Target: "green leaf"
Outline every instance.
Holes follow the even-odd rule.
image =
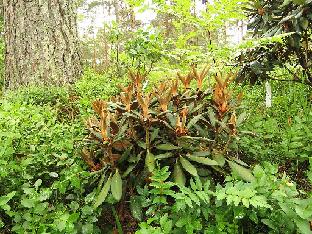
[[[141,141],[137,141],[138,146],[139,146],[144,149],[146,149],[146,143]]]
[[[80,215],[79,213],[73,213],[69,216],[68,221],[70,223],[74,223],[79,219]]]
[[[168,218],[168,214],[166,213],[165,215],[161,216],[159,223],[160,223],[162,230],[163,228],[164,233],[171,233],[172,231],[172,220],[169,220]]]
[[[35,182],[34,186],[37,188],[40,187],[41,183],[42,185],[42,181],[43,180],[39,179]]]
[[[214,155],[213,153],[213,158],[217,163],[218,161],[218,165],[222,167],[224,166],[225,162],[225,158],[223,154],[219,153],[215,153]]]
[[[167,152],[167,153],[156,155],[155,158],[157,160],[166,159],[174,156],[175,155],[170,152]]]
[[[118,201],[121,199],[122,193],[122,181],[121,177],[119,173],[119,172],[118,168],[112,178],[111,187],[112,194],[114,198]]]
[[[295,4],[299,5],[303,5],[307,2],[304,0],[292,0]]]
[[[133,217],[136,219],[140,221],[142,220],[142,202],[139,196],[134,196],[130,198],[130,209]]]
[[[0,207],[5,205],[13,198],[16,193],[16,191],[12,191],[12,192],[4,196],[1,196],[0,199]]]
[[[35,205],[35,200],[33,199],[27,199],[25,198],[21,200],[22,207],[23,206],[27,208],[33,208]]]
[[[186,180],[185,175],[179,163],[180,162],[176,162],[175,166],[174,167],[174,173],[173,171],[174,178],[174,182],[181,186],[185,186]]]
[[[71,185],[75,188],[76,188],[80,189],[81,187],[81,179],[80,181],[79,177],[75,176],[73,177],[71,177],[70,180]]]
[[[150,141],[153,142],[156,138],[157,137],[159,132],[159,128],[155,128],[153,132],[151,133],[151,137]]]
[[[211,154],[211,152],[209,151],[199,151],[197,152],[193,152],[191,155],[191,156],[202,157],[210,156]]]
[[[188,160],[182,157],[180,157],[180,161],[182,166],[187,172],[196,177],[197,176],[198,176],[196,167],[191,164]]]
[[[193,156],[189,155],[191,156],[188,156],[188,160],[189,159],[196,162],[206,165],[210,166],[219,165],[217,161],[207,158],[203,157]]]
[[[241,160],[236,158],[233,159],[233,160],[240,165],[247,167],[248,167],[248,164],[247,164]]]
[[[174,144],[165,143],[167,144],[161,144],[156,146],[157,149],[162,150],[168,151],[180,149],[181,147],[173,145]]]
[[[189,129],[194,125],[203,117],[201,113],[200,115],[195,116],[193,119],[191,119],[187,125],[187,129]]]
[[[130,164],[126,170],[123,174],[122,177],[124,178],[128,176],[131,171],[135,168],[136,164]]]
[[[244,112],[240,114],[237,119],[236,124],[237,127],[241,125],[240,124],[244,122],[247,116],[247,114],[248,113]]]
[[[298,218],[294,220],[296,221],[295,222],[297,226],[300,231],[300,233],[306,234],[311,233],[312,233],[309,221],[307,220],[302,219]]]
[[[58,173],[54,172],[50,172],[49,175],[54,178],[57,178],[59,176]]]
[[[207,137],[203,137],[187,136],[182,136],[177,139],[180,139],[185,140],[191,142],[198,141],[209,142],[213,142],[214,140],[206,138]]]
[[[111,174],[108,179],[104,185],[94,204],[94,208],[96,208],[104,202],[107,196],[109,190],[111,186]]]
[[[213,110],[214,109],[210,109],[208,110],[208,114],[210,121],[211,124],[214,128],[216,126],[217,118],[216,120],[215,114]]]
[[[229,165],[234,173],[235,173],[244,180],[248,182],[252,182],[255,181],[255,177],[252,174],[250,170],[240,165],[239,165],[232,161],[228,161]]]
[[[148,152],[145,159],[145,165],[147,168],[149,172],[153,172],[155,168],[155,156],[150,152]]]

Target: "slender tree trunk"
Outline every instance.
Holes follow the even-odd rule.
[[[71,0],[3,0],[4,7],[5,35],[6,48],[5,59],[5,83],[7,88],[15,88],[22,85],[32,84],[61,85],[74,82],[78,78],[81,73],[81,65],[77,29],[75,1]]]
[[[109,60],[108,56],[109,52],[108,43],[108,35],[106,29],[106,24],[104,24],[103,31],[103,40],[104,46],[103,44],[104,50],[104,66],[103,70],[106,71],[109,66]],[[103,6],[102,11],[103,9],[103,15],[105,15],[107,11],[107,9],[105,3],[104,3],[105,1],[103,0],[102,2]]]
[[[120,17],[119,2],[118,0],[114,0],[113,3],[115,12],[116,22],[118,29],[121,25],[120,24]],[[119,57],[119,51],[120,45],[119,36],[117,36],[116,49],[116,58],[117,72],[119,76],[120,74]]]
[[[104,33],[103,31],[104,36],[103,41],[104,39],[104,70],[106,71],[109,66],[109,60],[108,55],[109,51],[107,38],[106,25],[104,25]]]

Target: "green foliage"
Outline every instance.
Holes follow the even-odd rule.
[[[174,184],[167,181],[169,177],[168,167],[157,170],[151,178],[151,183],[143,189],[138,189],[139,195],[137,199],[142,201],[140,209],[147,209],[145,220],[139,224],[138,234],[151,233],[165,234],[168,233],[217,233],[259,233],[259,231],[267,233],[309,233],[309,221],[312,215],[311,208],[311,199],[299,199],[295,186],[285,176],[280,179],[276,177],[277,168],[267,163],[263,167],[256,165],[253,171],[255,179],[251,184],[228,177],[224,186],[218,185],[214,186],[209,179],[197,177],[191,180],[190,187],[179,186],[179,191],[173,189]]]
[[[17,233],[33,232],[40,233],[52,232],[57,233],[80,233],[80,230],[85,230],[85,233],[94,233],[98,229],[94,225],[96,219],[90,198],[85,196],[87,186],[90,187],[90,174],[85,170],[79,154],[79,140],[84,138],[81,123],[66,123],[58,121],[58,110],[51,107],[61,100],[64,93],[53,93],[46,90],[47,96],[40,99],[40,95],[44,90],[29,88],[29,90],[18,91],[14,99],[14,93],[9,94],[8,98],[0,99],[0,178],[1,182],[0,189],[1,202],[0,217],[3,230],[10,229]],[[31,96],[39,93],[38,100]]]
[[[13,198],[16,193],[17,192],[13,191],[9,193],[9,194],[1,196],[0,199],[0,210],[2,210],[8,212],[9,212],[11,208],[7,203]],[[0,217],[0,231],[5,225],[5,223],[3,221],[1,215]]]
[[[272,86],[272,108],[266,108],[264,105],[264,98],[265,90],[260,86],[253,87],[253,93],[246,91],[251,94],[246,98],[250,101],[244,106],[249,109],[253,108],[254,112],[250,114],[249,118],[245,123],[242,130],[250,133],[241,137],[240,141],[238,141],[239,149],[245,152],[246,156],[258,160],[269,160],[280,163],[286,160],[303,161],[307,160],[311,152],[311,131],[309,126],[311,125],[311,104],[309,98],[310,89],[302,84],[293,85],[291,84],[281,84],[273,81]],[[286,93],[286,97],[279,94]]]
[[[77,104],[82,111],[86,112],[91,113],[90,103],[96,99],[99,98],[106,100],[112,96],[118,93],[119,90],[118,85],[125,84],[127,79],[122,79],[112,78],[107,74],[101,74],[97,73],[91,69],[86,69],[81,79],[76,82],[74,90],[79,99]]]
[[[104,74],[104,75],[99,74],[90,69],[86,69],[83,76],[79,81],[78,80],[75,84],[75,89],[78,95],[84,99],[91,101],[95,99],[96,96],[96,98],[107,99],[112,96],[116,94],[119,90],[117,86],[124,83],[125,81],[126,80],[121,80],[113,79]]]
[[[108,1],[91,1],[85,4],[85,8],[87,11],[100,5],[109,12],[113,8],[116,15],[116,21],[107,20],[101,29],[96,32],[96,29],[91,33],[94,37],[89,35],[83,38],[84,49],[83,53],[83,57],[87,59],[85,63],[96,69],[110,73],[114,77],[121,78],[126,74],[129,68],[134,69],[139,69],[143,72],[148,72],[158,69],[172,69],[173,66],[182,70],[186,70],[192,64],[210,63],[214,60],[223,63],[225,57],[232,58],[230,46],[227,44],[228,40],[225,29],[235,25],[240,21],[246,18],[243,12],[244,3],[249,1],[243,0],[221,0],[213,2],[203,1],[202,3],[182,0],[175,0],[171,3],[164,1],[153,1],[147,2],[127,0],[113,3],[113,4]],[[136,17],[141,13],[147,14],[151,13],[157,17],[147,26]]]
[[[253,2],[249,2],[246,6],[246,10],[253,19],[249,26],[253,29],[255,33],[261,33],[259,32],[261,29],[265,36],[277,35],[284,31],[289,32],[295,32],[299,34],[305,32],[311,23],[312,19],[311,10],[309,9],[311,6],[311,1],[299,0],[295,1],[289,0],[283,1],[285,0],[270,2],[259,0]]]
[[[278,42],[272,40],[270,45],[257,47],[242,53],[240,57],[240,62],[242,66],[240,77],[241,80],[245,79],[253,81],[267,79],[269,78],[266,73],[273,70],[275,65],[282,67],[287,63],[291,64],[295,67],[299,66],[303,75],[300,80],[297,73],[294,71],[290,80],[305,83],[311,85],[312,81],[312,76],[311,69],[312,65],[309,59],[312,53],[311,48],[311,30],[310,29],[312,21],[311,1],[293,1],[289,0],[269,1],[258,0],[256,1],[251,1],[247,4],[245,9],[250,19],[249,28],[253,30],[254,35],[258,35],[261,37],[272,37],[286,33],[283,37],[283,40]]]
[[[163,38],[158,34],[153,34],[147,31],[139,30],[137,32],[133,33],[132,40],[128,41],[126,45],[125,51],[129,56],[131,60],[131,65],[129,66],[136,70],[143,70],[141,71],[149,73],[155,63],[159,61],[163,55],[162,49],[164,48],[163,42]]]
[[[98,95],[106,99],[112,94],[117,92],[116,81],[112,83],[106,75],[99,75],[88,69],[81,80],[71,87],[27,87],[6,93],[5,97],[0,100],[0,190],[0,201],[7,202],[0,205],[1,230],[11,230],[17,233],[33,232],[40,233],[50,232],[55,233],[97,233],[99,228],[95,225],[100,211],[93,208],[96,193],[90,193],[98,186],[92,181],[98,181],[100,175],[87,172],[84,163],[81,159],[81,143],[85,133],[81,119],[88,113],[90,104],[94,97]],[[120,193],[117,185],[116,195]],[[14,190],[14,197],[9,197],[13,194]],[[106,86],[111,83],[111,87]]]
[[[246,92],[242,105],[250,118],[240,128],[244,135],[236,133],[227,147],[228,138],[246,117],[246,113],[238,115],[233,129],[234,113],[230,111],[236,109],[236,99],[229,99],[230,110],[220,118],[223,104],[211,90],[203,91],[192,89],[201,85],[198,72],[192,70],[192,82],[180,74],[180,80],[187,88],[177,87],[177,96],[172,96],[165,111],[164,98],[169,92],[169,87],[163,89],[150,87],[141,91],[142,100],[133,93],[129,112],[125,111],[127,107],[125,100],[130,91],[122,87],[121,99],[107,103],[111,114],[120,109],[122,118],[114,118],[127,127],[118,127],[121,134],[116,134],[114,124],[109,125],[108,137],[115,137],[111,160],[107,161],[102,155],[108,152],[102,148],[107,146],[102,140],[88,141],[89,151],[83,150],[85,132],[81,120],[86,110],[91,113],[89,104],[99,92],[106,101],[112,93],[118,92],[118,88],[108,89],[102,85],[110,79],[106,76],[98,75],[90,71],[73,88],[27,88],[10,93],[0,102],[0,220],[1,231],[50,233],[99,233],[98,222],[103,202],[110,211],[114,203],[116,210],[113,217],[120,230],[125,228],[122,206],[129,208],[134,222],[140,222],[137,233],[261,233],[307,233],[311,212],[311,204],[308,181],[302,182],[311,178],[311,144],[309,90],[306,86],[273,85],[273,109],[265,109],[261,99],[263,90],[257,86],[240,88]],[[60,121],[60,111],[63,106],[79,108],[78,115],[69,121]],[[245,163],[237,159],[237,154],[243,161],[256,162],[268,160],[279,162],[279,168],[266,163],[261,167],[256,165],[251,172]],[[168,123],[162,125],[154,122],[150,126],[149,141],[146,141],[146,130],[141,126],[147,126],[148,120],[158,118]],[[153,93],[145,120],[143,107],[149,93]],[[297,191],[294,184],[282,171],[286,171],[307,193]],[[98,132],[96,120],[90,135],[102,139],[102,132]],[[129,140],[129,122],[136,131],[135,138]],[[218,127],[223,129],[217,137],[213,133]],[[184,107],[191,107],[183,120]],[[176,107],[173,100],[179,100],[182,104]],[[81,150],[89,169],[81,159]],[[221,81],[214,89],[221,90]],[[232,170],[232,177],[223,179]],[[77,100],[71,101],[72,95],[77,96]],[[178,135],[187,129],[187,135]],[[281,98],[279,93],[289,93]],[[205,76],[202,88],[208,80]],[[170,113],[176,117],[170,121]],[[284,167],[288,165],[292,165],[291,170]],[[300,175],[301,165],[305,166]],[[139,78],[137,73],[133,78]]]
[[[15,103],[28,104],[33,105],[37,105],[46,106],[44,105],[54,106],[61,103],[66,104],[68,103],[69,94],[68,93],[68,87],[59,87],[53,86],[45,87],[31,86],[29,87],[22,87],[17,90],[13,91],[8,91],[5,98],[10,102]]]

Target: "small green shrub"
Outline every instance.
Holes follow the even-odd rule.
[[[12,91],[8,91],[5,96],[5,99],[13,103],[20,103],[36,105],[41,105],[41,106],[45,105],[54,106],[58,104],[59,103],[67,104],[68,102],[69,97],[69,93],[68,91],[69,87],[46,86],[37,87],[39,86],[31,86],[29,87],[22,87],[17,90]]]
[[[93,200],[92,195],[86,196],[96,185],[90,184],[91,175],[87,172],[79,153],[81,149],[80,143],[83,138],[84,132],[80,123],[67,123],[58,121],[58,111],[47,105],[40,106],[20,101],[13,102],[3,98],[0,102],[0,198],[0,231],[10,230],[16,233],[34,232],[39,233],[81,233],[81,229],[86,233],[97,233],[95,224],[98,216],[92,207]]]
[[[141,70],[141,71],[149,73],[155,63],[159,62],[164,55],[163,52],[164,45],[162,36],[158,33],[152,33],[149,31],[144,31],[140,28],[137,32],[133,33],[133,39],[128,41],[125,46],[125,52],[129,57],[131,61],[131,67],[136,70]]]
[[[88,116],[92,114],[92,110],[90,106],[93,101],[97,98],[100,98],[104,100],[108,100],[112,96],[117,94],[120,90],[118,86],[127,82],[126,80],[119,80],[115,78],[111,78],[106,74],[99,74],[90,69],[86,69],[84,73],[80,80],[76,81],[74,88],[75,94],[78,98],[75,103],[78,108],[83,116]]]
[[[116,95],[120,89],[119,90],[118,85],[123,84],[127,81],[125,80],[121,80],[113,79],[104,74],[100,74],[96,73],[90,69],[84,70],[84,74],[81,79],[76,82],[75,85],[75,90],[79,96],[83,98],[87,98],[91,101],[95,100],[96,98],[107,99],[114,95]]]

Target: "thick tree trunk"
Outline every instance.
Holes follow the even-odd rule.
[[[47,85],[62,85],[68,83],[72,83],[81,73],[81,66],[77,32],[76,15],[76,8],[72,0],[3,0],[4,7],[5,35],[6,48],[5,59],[5,85],[9,88],[15,88],[22,85],[34,84],[38,85],[42,84]]]

